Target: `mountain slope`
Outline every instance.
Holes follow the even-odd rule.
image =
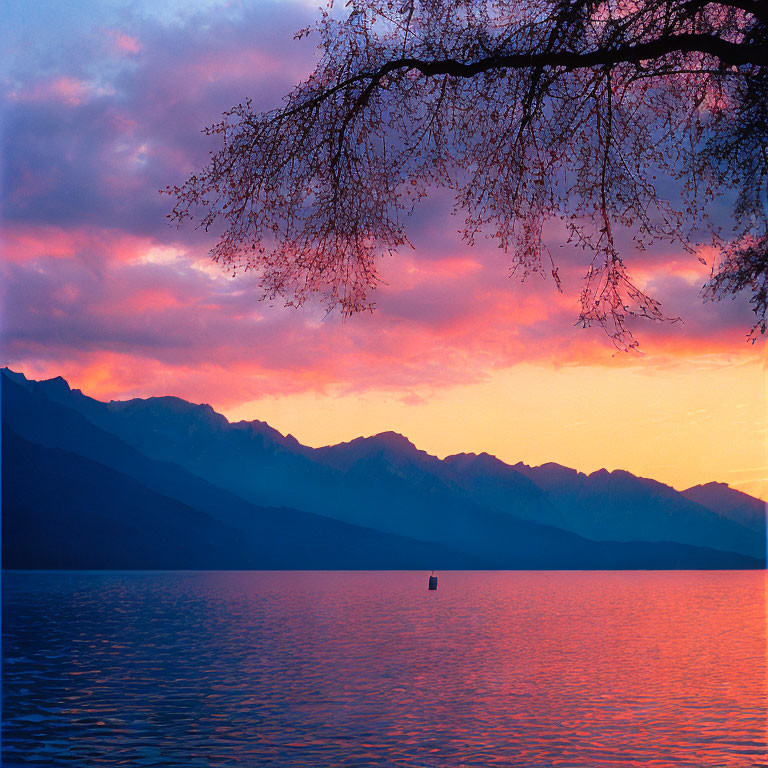
[[[513,468],[525,475],[545,491],[552,504],[559,510],[558,524],[585,537],[597,540],[611,540],[676,541],[697,546],[712,546],[765,559],[765,538],[740,524],[686,497],[667,485],[620,470],[609,472],[603,469],[588,475],[554,464],[531,467],[521,463]]]
[[[120,483],[116,477],[113,504],[119,504],[120,490],[128,479],[135,481],[147,493],[176,502],[250,538],[252,543],[263,543],[250,567],[382,568],[431,567],[449,568],[484,567],[493,563],[456,550],[395,535],[390,535],[293,509],[259,507],[215,486],[172,464],[153,461],[113,436],[96,427],[77,413],[9,381],[4,381],[2,396],[4,427],[27,443],[61,452],[90,462],[82,467],[82,474],[98,474],[107,469],[120,474]],[[40,453],[36,462],[29,461],[25,476],[41,487],[48,483],[58,492],[66,493],[62,476],[46,464],[53,459],[51,453]],[[16,484],[16,477],[9,466],[9,473],[3,472],[4,521],[17,513],[29,514],[31,502],[26,503]],[[99,503],[87,504],[87,494],[80,494],[80,509],[94,509],[101,516],[107,496],[99,495]],[[3,460],[14,461],[14,442],[4,445]],[[15,506],[5,496],[6,486],[15,493]],[[155,508],[147,495],[143,503]],[[101,482],[94,476],[93,485],[98,488]],[[49,499],[55,508],[55,494]],[[78,488],[84,488],[85,478]]]
[[[376,450],[344,471],[327,466],[304,455],[240,425],[230,425],[208,407],[192,405],[173,397],[123,403],[100,404],[74,392],[71,399],[81,414],[60,404],[68,398],[64,382],[55,380],[36,386],[34,382],[10,382],[3,391],[11,406],[11,426],[31,441],[61,447],[120,468],[133,467],[131,472],[152,488],[199,507],[206,494],[192,493],[155,466],[136,466],[143,457],[135,448],[128,454],[126,443],[105,441],[107,433],[84,419],[83,413],[170,465],[175,462],[214,485],[223,486],[252,503],[281,503],[377,531],[435,543],[499,567],[588,567],[599,553],[579,536],[478,506],[449,483],[408,465],[398,468],[390,462],[378,462]],[[220,520],[236,527],[244,526],[231,513]],[[53,388],[58,403],[42,394]],[[83,421],[90,425],[88,440],[76,437],[87,433]],[[220,515],[215,506],[206,506],[203,511]]]
[[[132,479],[112,469],[59,449],[46,448],[26,441],[4,425],[2,470],[3,474],[3,566],[7,568],[69,569],[106,568],[178,569],[237,568],[254,567],[259,559],[254,543],[249,538],[182,503],[151,491]],[[277,567],[279,561],[268,554],[263,566]]]
[[[479,501],[498,510],[514,514],[524,518],[566,529],[571,531],[570,521],[567,515],[552,502],[547,493],[524,474],[495,457],[485,453],[479,454],[458,454],[446,457],[443,461],[444,471],[454,482]]]
[[[706,484],[694,486],[681,492],[688,499],[709,509],[714,513],[741,525],[765,537],[766,531],[766,521],[768,513],[768,505],[763,501],[731,488],[727,484],[716,482],[711,482]]]
[[[419,450],[404,437],[392,432],[317,449],[308,448],[261,422],[230,423],[210,407],[169,397],[102,403],[71,389],[62,378],[37,383],[4,371],[4,419],[28,441],[78,454],[130,476],[148,489],[178,501],[252,537],[262,536],[267,527],[280,546],[301,538],[305,552],[321,549],[338,553],[338,562],[346,562],[355,535],[399,537],[401,547],[428,545],[442,553],[440,562],[430,559],[430,567],[463,560],[463,567],[551,568],[682,567],[760,567],[760,561],[734,557],[728,551],[748,552],[764,558],[764,537],[688,499],[667,486],[623,473],[595,473],[589,477],[556,465],[512,467],[487,454],[463,454],[442,460]],[[371,541],[361,547],[371,552]]]
[[[198,510],[144,488],[140,483],[106,466],[62,450],[35,445],[19,437],[6,425],[3,429],[3,567],[22,569],[249,569],[278,568],[423,568],[436,562],[443,568],[480,567],[486,564],[446,552],[435,546],[361,530],[357,541],[346,540],[341,550],[315,539],[307,541],[288,532],[262,529],[262,536],[248,536],[218,522]],[[603,568],[694,567],[756,567],[748,559],[715,551],[699,550],[672,544],[659,545],[625,544],[603,546],[586,544],[595,550],[586,554]]]

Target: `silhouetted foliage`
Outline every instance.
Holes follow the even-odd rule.
[[[341,13],[328,8],[315,26],[297,35],[318,34],[321,54],[314,72],[272,112],[255,113],[249,100],[233,108],[206,131],[224,143],[201,172],[168,191],[178,199],[170,219],[179,223],[201,209],[202,227],[223,218],[225,229],[211,256],[232,268],[258,269],[266,294],[296,306],[315,292],[346,314],[370,308],[379,257],[408,243],[403,216],[435,186],[452,189],[464,239],[471,244],[479,234],[497,239],[518,275],[550,272],[559,288],[558,270],[542,236],[547,222],[560,219],[567,226],[568,239],[593,255],[581,295],[580,324],[600,324],[621,349],[637,346],[625,323],[629,315],[663,319],[660,305],[633,282],[616,240],[620,229],[630,232],[639,250],[656,241],[676,241],[692,252],[712,199],[727,192],[733,200],[733,233],[711,232],[723,255],[705,292],[712,298],[752,289],[758,329],[765,331],[768,162],[768,3],[761,0],[424,0],[357,0]]]

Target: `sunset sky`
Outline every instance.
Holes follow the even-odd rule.
[[[232,419],[261,419],[313,446],[392,429],[408,436],[417,446],[440,456],[463,451],[488,451],[509,462],[557,462],[586,471],[621,468],[683,488],[716,479],[768,499],[766,345],[745,342],[752,318],[746,299],[703,305],[698,293],[710,270],[696,256],[666,246],[626,256],[634,275],[681,323],[636,325],[644,355],[617,354],[600,330],[574,327],[584,254],[562,246],[563,232],[553,225],[549,237],[564,280],[565,294],[558,294],[550,280],[530,279],[524,284],[508,277],[509,258],[491,243],[463,244],[445,194],[436,194],[413,216],[409,232],[415,248],[382,261],[376,313],[343,320],[311,304],[297,310],[261,302],[253,276],[231,278],[207,259],[216,235],[166,225],[171,200],[157,191],[199,167],[215,144],[200,132],[226,109],[248,97],[264,109],[279,105],[281,96],[310,71],[315,51],[313,41],[294,42],[293,33],[316,18],[316,2],[127,2],[42,0],[33,4],[12,0],[0,37],[5,55],[1,68],[3,159],[2,363],[33,378],[63,376],[86,393],[104,399],[169,394],[209,403]]]

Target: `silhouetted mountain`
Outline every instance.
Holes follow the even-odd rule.
[[[325,465],[341,471],[346,471],[363,460],[367,460],[372,456],[378,457],[393,467],[414,467],[425,468],[440,460],[420,450],[407,438],[397,433],[390,431],[367,437],[360,437],[347,442],[310,450],[312,457]]]
[[[229,528],[193,508],[147,489],[131,478],[105,466],[68,452],[28,443],[5,425],[3,431],[3,515],[2,519],[3,565],[7,568],[121,569],[125,568],[166,569],[249,568],[261,563],[263,567],[279,567],[280,561],[267,552],[267,560],[260,561],[255,543],[241,531]]]
[[[286,505],[379,531],[437,544],[463,552],[494,567],[556,567],[560,564],[588,566],[591,551],[584,540],[562,531],[541,526],[475,505],[457,486],[402,460],[391,439],[359,441],[366,448],[342,471],[314,459],[322,457],[322,450],[295,452],[262,430],[255,432],[242,423],[231,426],[208,406],[196,406],[175,398],[153,398],[105,404],[66,390],[59,384],[25,382],[17,390],[46,401],[36,406],[13,410],[18,413],[11,425],[30,440],[67,449],[97,460],[116,448],[102,446],[107,429],[146,456],[179,466],[253,503]],[[42,415],[68,401],[94,425],[103,426],[102,433],[73,447],[73,436],[83,429],[71,423],[75,411],[55,417]],[[151,478],[153,488],[199,507],[199,497],[154,471]],[[127,457],[112,455],[109,466],[126,467]],[[428,463],[441,463],[411,446]],[[51,442],[57,434],[67,442]],[[407,440],[394,440],[401,448]],[[56,404],[46,396],[51,392]],[[143,469],[133,472],[139,478]]]
[[[530,479],[513,467],[486,453],[479,454],[459,454],[446,457],[442,463],[446,474],[476,500],[488,506],[519,517],[563,528],[568,529],[568,521],[560,509],[553,505],[545,492]]]
[[[762,501],[749,495],[731,488],[727,484],[718,482],[711,482],[706,484],[694,486],[681,492],[683,496],[709,509],[717,515],[728,519],[760,534],[765,538],[766,528],[766,519],[768,512],[768,505]]]
[[[63,378],[33,383],[19,374],[4,373],[4,420],[27,441],[89,459],[134,480],[147,490],[176,501],[258,541],[272,541],[278,549],[285,548],[285,562],[307,561],[294,567],[402,567],[403,558],[417,567],[598,568],[629,567],[761,567],[761,563],[727,551],[764,555],[764,541],[752,531],[678,494],[671,488],[624,473],[586,476],[556,465],[512,467],[487,454],[461,454],[442,461],[418,449],[403,436],[391,432],[314,450],[258,421],[232,424],[210,407],[168,397],[102,403],[69,388]],[[326,551],[325,566],[317,566],[309,554]],[[368,559],[363,565],[350,565],[350,549],[356,549],[357,562]],[[691,533],[686,527],[702,524],[702,531]],[[393,558],[393,551],[409,555]]]
[[[55,385],[56,402],[46,397],[47,381],[41,387],[6,381],[3,390],[3,421],[29,441],[76,454],[115,469],[141,482],[146,487],[204,512],[226,524],[256,536],[259,526],[274,524],[279,527],[270,537],[278,547],[292,547],[296,539],[308,541],[307,547],[323,554],[325,564],[335,559],[336,567],[349,567],[350,557],[359,565],[366,557],[370,568],[381,562],[358,540],[343,539],[338,531],[359,530],[359,526],[294,510],[261,510],[256,515],[250,503],[201,479],[173,463],[154,460],[99,427],[73,409],[62,405],[62,388]],[[588,565],[592,552],[587,542],[558,530],[551,531],[493,513],[485,515],[498,523],[496,529],[485,520],[473,520],[469,514],[458,515],[460,505],[446,494],[454,509],[447,512],[431,506],[423,510],[416,521],[403,525],[395,496],[378,504],[367,504],[368,490],[351,492],[358,484],[350,479],[348,491],[352,518],[361,521],[365,530],[372,517],[370,507],[391,512],[394,522],[366,533],[393,542],[390,568],[403,563],[407,540],[421,531],[431,545],[422,544],[421,561],[435,567],[482,565],[489,567],[527,567],[567,565]],[[106,415],[96,401],[85,400],[75,392],[74,402],[98,414],[102,423],[113,417],[123,433],[144,446],[155,436],[166,452],[177,452],[201,462],[205,456],[217,456],[217,467],[244,460],[235,453],[241,449],[255,466],[254,455],[282,470],[287,488],[301,483],[302,475],[290,476],[291,468],[309,464],[321,478],[336,483],[341,477],[301,456],[287,455],[289,464],[273,462],[283,449],[268,442],[265,451],[263,434],[254,435],[237,426],[228,431],[212,411],[172,398],[155,398],[123,404],[109,404]],[[493,534],[504,534],[505,543],[493,538]],[[261,465],[259,476],[269,475]],[[190,450],[197,447],[204,449],[199,454]]]
[[[643,541],[674,541],[699,546],[711,546],[750,555],[765,560],[765,538],[737,523],[688,498],[667,485],[620,470],[611,472],[601,469],[589,475],[555,464],[532,467],[520,463],[513,466],[544,490],[559,514],[553,521],[562,527],[594,540]]]
[[[8,430],[9,442],[3,444],[3,525],[12,526],[7,530],[37,534],[43,543],[55,534],[61,541],[51,546],[65,548],[71,558],[80,557],[78,526],[69,529],[70,542],[53,522],[59,510],[81,509],[85,520],[106,531],[109,520],[116,523],[130,506],[125,500],[142,504],[141,513],[156,517],[158,530],[175,527],[183,510],[189,511],[192,530],[204,518],[212,531],[235,530],[247,540],[249,568],[399,568],[430,567],[485,567],[493,563],[434,544],[409,540],[293,509],[258,507],[170,463],[154,461],[88,421],[80,414],[8,379],[3,381],[2,404],[4,430]],[[3,563],[20,563],[13,551],[21,538],[3,537]],[[51,526],[26,526],[24,519],[44,520],[51,516]],[[144,550],[127,548],[136,563],[145,563]],[[230,564],[215,567],[244,567],[237,548]],[[64,459],[70,475],[49,464],[58,458]],[[98,555],[92,560],[78,560],[80,567],[97,567]],[[118,544],[123,535],[120,525],[111,529]],[[192,557],[192,541],[180,556]],[[36,558],[24,567],[43,567]],[[207,535],[201,537],[198,546],[205,549]],[[26,456],[26,463],[18,464],[17,454]],[[37,508],[45,501],[51,503],[47,509]],[[67,487],[67,477],[72,479],[73,489]],[[29,553],[31,544],[20,550]],[[25,490],[34,486],[37,494]],[[94,489],[90,499],[86,488]]]

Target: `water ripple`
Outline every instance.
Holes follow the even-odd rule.
[[[767,741],[765,572],[618,573],[544,572],[444,573],[437,592],[427,592],[423,574],[339,572],[171,572],[167,573],[6,573],[3,582],[3,767],[156,766],[166,768],[257,766],[453,767],[514,766],[690,768],[759,766],[768,763]]]

